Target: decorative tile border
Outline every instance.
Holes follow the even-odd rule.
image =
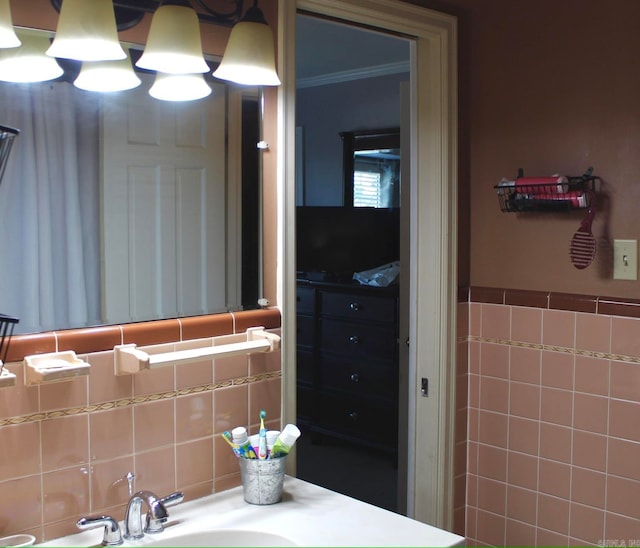
[[[281,377],[281,371],[258,374],[212,383],[170,391],[105,402],[99,404],[51,411],[22,416],[0,419],[0,427],[4,426],[22,424],[75,415],[86,414],[155,401],[174,398],[180,396],[211,391],[232,386],[244,385]]]
[[[634,356],[628,356],[616,354],[577,349],[557,346],[507,340],[476,336],[469,336],[465,339],[470,342],[477,342],[497,344],[499,345],[524,348],[565,353],[574,355],[604,359],[615,361],[640,364],[640,357]]]

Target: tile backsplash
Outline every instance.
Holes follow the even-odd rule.
[[[113,345],[133,342],[150,353],[210,346],[214,336],[244,332],[248,327],[261,326],[279,334],[280,316],[276,309],[134,324],[13,337],[7,366],[17,377],[17,385],[0,390],[0,536],[28,532],[41,541],[76,532],[75,521],[82,516],[107,513],[121,520],[129,497],[128,472],[135,474],[133,489],[149,489],[162,496],[181,489],[189,500],[240,484],[239,469],[235,456],[219,434],[236,425],[248,425],[251,433],[258,430],[260,408],[267,411],[267,427],[281,428],[281,352],[212,359],[143,371],[134,375],[114,375]],[[91,366],[89,375],[62,382],[24,387],[22,358],[26,355],[72,349]]]
[[[614,545],[629,546],[640,541],[640,333],[637,303],[589,297],[494,290],[472,290],[468,310],[468,427],[466,533],[470,545]]]

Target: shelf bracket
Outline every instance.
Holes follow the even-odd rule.
[[[134,374],[144,370],[177,364],[194,362],[237,355],[246,355],[261,352],[272,352],[280,349],[280,337],[273,333],[266,332],[263,327],[254,327],[241,334],[220,336],[212,338],[212,345],[204,348],[181,350],[157,354],[150,354],[137,348],[136,343],[114,346],[114,366],[116,375]]]
[[[17,381],[16,375],[5,368],[3,366],[2,360],[0,360],[0,388],[6,387],[15,386]]]

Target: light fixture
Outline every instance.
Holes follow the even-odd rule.
[[[41,31],[21,30],[17,32],[23,45],[16,48],[0,49],[0,80],[8,82],[21,83],[37,82],[50,80],[60,77],[64,72],[56,60],[44,54],[50,43],[49,34]]]
[[[112,0],[63,0],[60,11],[56,34],[53,42],[47,51],[47,55],[54,57],[72,59],[80,61],[98,61],[124,59],[126,54],[119,43]]]
[[[167,0],[160,5],[153,16],[145,50],[135,65],[141,68],[168,74],[185,74],[204,73],[209,71],[209,67],[203,56],[198,16],[187,1],[175,0]]]
[[[149,93],[154,98],[167,101],[188,101],[200,99],[210,95],[212,91],[205,81],[203,73],[189,74],[173,74],[157,73],[153,86],[150,88]]]
[[[141,84],[141,80],[135,73],[131,64],[130,56],[125,59],[111,61],[83,62],[80,72],[73,84],[77,87],[88,91],[107,92],[113,92],[133,89]]]
[[[273,34],[255,0],[254,5],[248,9],[243,19],[234,26],[230,35],[223,58],[219,66],[213,74],[214,77],[241,84],[254,85],[277,86],[281,83],[276,71]]]
[[[11,14],[9,0],[0,0],[0,48],[14,48],[20,46],[21,44],[20,40],[14,31]]]

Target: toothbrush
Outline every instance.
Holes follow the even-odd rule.
[[[261,409],[260,414],[260,426],[259,435],[258,458],[262,460],[267,459],[267,450],[266,429],[264,424],[264,420],[266,416],[266,411]]]
[[[230,431],[226,431],[222,433],[222,435],[223,439],[230,445],[233,450],[235,455],[239,457],[241,454],[240,446],[232,441],[232,437]]]

